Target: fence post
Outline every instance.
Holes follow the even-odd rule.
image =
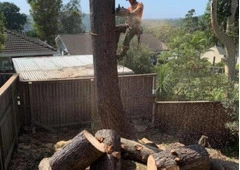
[[[13,127],[15,134],[14,140],[17,144],[18,142],[18,134],[17,119],[17,103],[16,96],[17,98],[16,89],[17,87],[16,86],[17,84],[16,79],[15,79],[11,86],[11,93],[12,101],[11,99],[12,104],[13,114]]]
[[[29,99],[30,105],[29,104],[30,108],[30,125],[33,131],[35,130],[33,126],[34,120],[35,120],[35,116],[33,112],[33,103],[32,98],[33,100],[32,94],[33,96],[32,87],[32,82],[28,82],[29,95]]]
[[[151,122],[154,127],[155,121],[156,107],[156,75],[151,78],[153,78],[152,85],[152,91],[153,99],[152,114],[152,122]]]
[[[99,118],[96,105],[96,90],[95,81],[93,77],[91,80],[91,128],[92,130],[96,130],[98,128],[97,126],[98,121],[99,123]]]

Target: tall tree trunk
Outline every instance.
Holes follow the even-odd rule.
[[[236,56],[236,45],[234,44],[234,40],[227,34],[231,31],[231,28],[234,24],[234,17],[236,13],[237,5],[237,0],[231,0],[231,14],[228,18],[227,23],[227,25],[225,29],[220,29],[220,27],[218,23],[217,12],[218,4],[218,0],[212,0],[211,9],[211,22],[213,30],[215,34],[218,38],[224,45],[224,48],[226,52],[225,72],[228,77],[232,80],[236,79],[235,78],[235,74]],[[221,31],[223,30],[226,30],[226,32]]]
[[[115,4],[115,0],[90,0],[91,22],[91,32],[93,45],[94,73],[96,82],[98,99],[98,113],[100,117],[103,128],[115,130],[119,135],[128,138],[135,138],[135,131],[133,127],[128,120],[121,101],[120,93],[118,81],[117,62],[116,56],[115,33],[115,17],[114,12]]]

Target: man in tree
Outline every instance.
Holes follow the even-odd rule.
[[[120,59],[125,56],[130,46],[130,42],[135,35],[139,36],[138,37],[138,41],[140,39],[140,35],[142,31],[141,26],[141,21],[143,13],[144,6],[143,3],[139,2],[136,0],[128,0],[131,6],[126,9],[122,8],[123,9],[118,8],[117,11],[117,15],[122,16],[128,16],[128,19],[126,23],[127,29],[125,35],[124,41],[123,42],[123,46],[121,52],[117,57]]]
[[[103,129],[111,129],[118,133],[121,136],[127,138],[136,138],[135,129],[133,125],[129,120],[125,111],[122,104],[119,86],[118,77],[117,64],[117,60],[112,58],[116,56],[115,32],[113,31],[115,28],[115,16],[113,12],[111,7],[115,6],[115,1],[111,0],[90,0],[91,33],[92,37],[93,49],[94,77],[95,75],[97,94],[97,109],[101,122]]]

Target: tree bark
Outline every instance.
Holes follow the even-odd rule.
[[[190,145],[188,146],[184,146],[176,148],[168,149],[164,151],[154,154],[153,154],[148,157],[147,166],[147,170],[165,170],[163,169],[172,170],[210,170],[209,157],[208,153],[205,149],[205,148],[199,145]]]
[[[115,4],[115,0],[90,0],[91,22],[91,31],[93,46],[94,72],[96,83],[98,100],[97,103],[98,113],[100,116],[101,122],[104,129],[112,129],[116,131],[119,135],[128,138],[136,138],[134,128],[132,124],[130,124],[125,111],[122,104],[119,87],[118,80],[117,62],[116,55],[116,46],[115,41],[116,37],[115,30],[115,10],[114,12]]]
[[[99,158],[90,166],[90,170],[121,170],[121,152],[120,137],[115,131],[106,129],[104,129],[96,132],[95,137],[99,142],[103,143],[105,148],[106,154],[103,155]]]
[[[100,157],[105,151],[104,144],[100,143],[97,139],[88,132],[84,130],[76,136],[67,144],[60,150],[54,153],[50,160],[50,165],[52,169],[53,170],[83,170]]]
[[[138,142],[132,140],[124,139],[126,138],[121,138],[121,142],[122,154],[123,159],[127,159],[135,161],[142,163],[147,163],[148,156],[152,154],[160,152],[161,150],[155,147],[150,146],[142,144]]]
[[[226,28],[222,30],[226,30],[226,32],[222,31],[218,23],[218,17],[217,12],[218,4],[218,0],[212,0],[211,9],[211,24],[214,32],[216,36],[224,45],[224,48],[226,52],[226,61],[225,74],[232,80],[236,79],[235,78],[235,74],[236,56],[236,44],[235,46],[234,41],[228,34],[231,30],[232,25],[233,27],[234,21],[234,17],[236,13],[237,5],[237,0],[231,0],[231,15],[228,17],[227,24]]]

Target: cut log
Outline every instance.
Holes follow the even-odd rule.
[[[148,157],[147,166],[147,170],[208,170],[210,169],[209,160],[209,155],[205,148],[199,145],[191,145],[187,146],[183,146],[174,148],[165,149],[167,150],[154,154],[153,154]]]
[[[152,154],[160,152],[161,150],[155,147],[150,146],[142,144],[138,142],[132,140],[124,139],[126,138],[121,138],[121,142],[122,154],[123,159],[128,159],[142,163],[147,163],[148,156]]]
[[[101,156],[105,152],[104,145],[105,144],[101,143],[93,136],[92,136],[88,131],[84,130],[76,136],[67,144],[60,150],[54,153],[50,160],[50,165],[52,169],[53,170],[82,170],[86,168]]]
[[[121,170],[121,152],[120,137],[115,131],[107,129],[103,129],[96,132],[95,137],[98,141],[104,144],[104,146],[106,154],[104,154],[99,158],[92,164],[90,166],[90,170]]]
[[[198,142],[198,144],[204,147],[205,147],[211,148],[211,144],[210,146],[208,139],[210,138],[206,137],[208,136],[202,135]]]
[[[54,148],[55,152],[61,150],[63,147],[64,146],[70,142],[72,140],[67,140],[69,141],[58,141],[54,146]]]
[[[158,148],[158,146],[153,142],[146,138],[143,138],[139,141],[142,143],[146,145],[152,146],[153,147]]]

